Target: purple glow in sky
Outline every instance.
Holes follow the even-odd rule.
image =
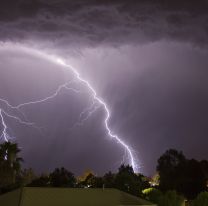
[[[111,170],[115,171],[122,162],[131,164],[136,168],[137,163],[140,172],[150,175],[154,172],[157,159],[166,149],[173,148],[183,150],[186,156],[198,159],[203,159],[207,157],[207,126],[208,114],[207,105],[208,101],[207,68],[208,64],[207,53],[208,18],[207,13],[208,4],[206,0],[194,1],[176,1],[167,3],[161,0],[154,1],[117,0],[113,1],[101,0],[73,1],[17,0],[9,3],[1,2],[0,12],[0,98],[8,101],[0,101],[1,133],[5,138],[3,119],[8,127],[7,132],[23,149],[22,153],[26,167],[32,167],[39,171],[47,171],[59,166],[63,166],[78,174],[89,167],[99,174]],[[8,103],[13,106],[34,101],[39,104],[29,104],[15,108],[9,108]],[[109,133],[119,135],[114,138],[109,138]],[[70,64],[76,71],[66,69]],[[57,63],[57,57],[63,59],[64,63],[60,61]],[[81,77],[83,84],[75,77]],[[50,97],[47,102],[43,101],[46,97]],[[108,110],[111,115],[108,119]]]

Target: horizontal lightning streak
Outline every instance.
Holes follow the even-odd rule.
[[[67,89],[65,90],[72,91],[78,93],[80,93],[80,91],[73,88],[69,87],[69,83],[70,84],[75,81],[69,81],[71,82],[67,82],[62,85],[59,86],[55,92],[51,95],[43,99],[38,100],[34,101],[26,102],[27,103],[22,103],[16,106],[11,105],[7,100],[0,98],[0,101],[6,104],[7,108],[11,110],[16,110],[21,113],[24,117],[26,120],[26,118],[23,112],[20,110],[22,107],[34,104],[42,103],[54,98],[59,94],[62,89]],[[0,118],[2,125],[3,128],[0,136],[1,140],[2,138],[6,141],[9,141],[11,138],[7,131],[8,129],[8,127],[5,121],[4,116],[6,116],[9,118],[11,118],[17,121],[21,124],[23,124],[27,126],[31,126],[39,130],[40,128],[36,126],[35,127],[35,123],[27,121],[22,120],[21,118],[16,115],[12,115],[0,108]]]
[[[35,127],[35,123],[22,120],[22,119],[15,115],[12,115],[8,113],[1,108],[0,109],[0,117],[3,128],[3,131],[1,132],[2,134],[0,135],[0,139],[3,139],[8,142],[11,138],[7,131],[9,129],[6,123],[4,116],[8,117],[9,118],[13,119],[21,124],[28,126],[30,126],[34,127],[34,128],[39,130],[40,128],[36,126]]]
[[[36,124],[32,122],[27,122],[22,120],[18,117],[13,115],[8,114],[8,113],[1,109],[2,114],[4,114],[4,115],[13,119],[14,119],[20,123],[28,126],[32,126]]]
[[[43,103],[47,101],[56,97],[62,89],[73,90],[71,91],[77,92],[81,92],[78,90],[74,90],[76,89],[70,88],[69,89],[68,84],[72,82],[68,82],[64,84],[59,86],[55,92],[51,95],[45,98],[39,100],[27,102],[26,103],[22,103],[16,106],[10,106],[12,105],[8,104],[12,109],[20,109],[20,108],[25,106],[34,104]]]

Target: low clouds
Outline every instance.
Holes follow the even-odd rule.
[[[206,12],[208,5],[207,1],[203,0],[197,1],[197,4],[192,1],[174,1],[174,3],[163,1],[120,1],[122,0],[114,1],[80,1],[45,1],[31,0],[29,1],[9,1],[1,5],[0,18],[0,38],[4,41],[10,40],[17,41],[35,41],[44,42],[49,47],[54,47],[64,49],[71,47],[79,48],[84,47],[98,46],[102,45],[119,46],[126,44],[142,44],[162,40],[171,40],[189,42],[202,47],[206,47],[208,42],[207,38],[208,32],[208,16]]]

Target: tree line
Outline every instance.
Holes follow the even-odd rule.
[[[196,206],[208,206],[208,161],[206,160],[198,161],[194,159],[187,159],[183,153],[174,149],[169,149],[158,159],[157,170],[158,174],[155,179],[154,187],[148,188],[143,191],[144,196],[149,200],[155,203],[159,206],[182,206],[185,199],[187,205]]]
[[[23,159],[19,156],[20,150],[17,143],[6,142],[0,145],[0,194],[10,191],[17,188],[26,186],[35,187],[59,187],[82,188],[115,188],[136,196],[139,196],[155,203],[159,206],[181,206],[184,202],[184,200],[194,200],[192,202],[193,206],[208,206],[208,195],[207,191],[208,179],[208,161],[206,160],[199,161],[192,159],[187,159],[182,152],[172,149],[168,150],[158,159],[157,168],[157,174],[152,179],[141,174],[134,173],[133,168],[128,165],[121,165],[116,173],[108,172],[102,176],[97,176],[91,171],[86,172],[82,177],[75,177],[73,173],[64,168],[57,168],[48,174],[37,176],[32,169],[23,169],[21,167]]]

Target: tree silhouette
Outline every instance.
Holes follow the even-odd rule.
[[[105,174],[103,178],[105,188],[106,187],[107,188],[111,188],[115,187],[115,177],[116,175],[111,172],[109,172]]]
[[[180,169],[184,163],[185,163],[186,159],[182,152],[178,152],[177,150],[171,149],[169,150],[167,150],[158,160],[157,171],[159,172],[160,180],[160,187],[161,189],[166,191],[168,190],[172,190],[176,189],[178,183],[176,179],[180,173],[181,172]]]
[[[189,199],[191,199],[195,198],[198,193],[205,190],[206,188],[206,184],[205,165],[204,167],[204,171],[202,168],[202,164],[196,160],[192,159],[190,160],[186,159],[182,152],[177,152],[179,151],[171,149],[169,150],[168,150],[159,158],[157,168],[158,171],[160,176],[160,186],[159,184],[160,189],[164,191],[171,190],[175,190],[180,194],[182,194]]]
[[[21,163],[23,160],[22,158],[18,157],[18,153],[21,151],[16,143],[6,142],[0,145],[0,184],[3,186],[11,184],[14,184],[17,176],[20,173],[21,169]]]
[[[117,174],[115,178],[115,187],[121,190],[132,194],[135,195],[141,194],[143,188],[142,187],[142,176],[140,175],[135,174],[132,167],[128,165],[127,166],[123,165],[121,165]]]
[[[73,173],[70,172],[63,167],[61,168],[56,168],[50,175],[50,180],[51,186],[58,187],[74,187],[76,182],[76,180]]]

